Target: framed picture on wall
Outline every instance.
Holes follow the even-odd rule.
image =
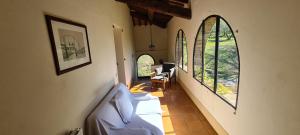
[[[48,32],[51,44],[56,70],[57,75],[61,75],[62,74],[76,69],[87,65],[92,63],[91,59],[87,30],[86,25],[63,19],[56,17],[45,15]]]

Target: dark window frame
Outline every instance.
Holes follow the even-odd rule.
[[[219,97],[225,102],[235,109],[236,110],[238,105],[239,93],[240,75],[240,57],[238,45],[234,32],[228,22],[222,17],[218,15],[210,15],[202,21],[201,25],[199,27],[194,41],[193,60],[193,78],[212,92]],[[219,38],[220,24],[220,20],[222,19],[224,21],[231,31],[233,35],[234,41],[235,39],[235,44],[237,53],[238,61],[238,74],[237,91],[237,95],[235,105],[232,104],[221,96],[217,94],[218,67],[218,63],[219,59],[218,60],[219,42]],[[203,80],[204,68],[204,55],[205,47],[204,43],[205,35],[205,21],[213,17],[217,18],[216,19],[216,32],[215,49],[215,69],[214,78],[214,88],[213,90],[206,85]],[[202,72],[201,80],[199,80],[195,77],[195,73],[194,69],[195,65],[194,66],[195,60],[195,49],[197,41],[198,35],[201,34],[202,34],[202,54],[201,58],[202,62],[201,64]],[[200,34],[201,27],[202,29],[201,33]]]
[[[184,37],[186,40],[186,37],[184,31],[181,29],[179,29],[177,33],[176,39],[175,56],[175,61],[177,66],[183,71],[187,73],[188,73],[188,46],[186,42],[186,46],[187,62],[187,66],[186,70],[182,67],[184,67],[184,48],[183,50],[184,44],[183,45]],[[179,49],[180,49],[178,45],[179,45],[178,43],[179,35],[181,32],[181,53],[179,56]],[[181,56],[183,58],[180,60],[178,60],[178,58],[176,58]],[[180,65],[180,61],[181,61],[181,67],[178,65]],[[187,43],[187,40],[186,41]]]

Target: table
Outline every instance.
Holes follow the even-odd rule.
[[[159,84],[163,87],[164,91],[166,87],[166,83],[168,82],[168,78],[163,76],[155,76],[151,78],[151,85],[153,89],[153,85],[158,83]]]

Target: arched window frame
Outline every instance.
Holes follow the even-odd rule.
[[[179,29],[177,33],[176,40],[175,54],[175,58],[176,64],[179,68],[186,72],[188,72],[188,49],[186,37],[184,31],[181,29]],[[184,69],[184,68],[184,53],[186,53],[187,58],[186,64],[187,62],[186,69]],[[186,43],[186,52],[184,50],[184,39]],[[181,39],[179,39],[180,37],[181,35]],[[181,40],[181,42],[178,41]],[[180,43],[182,44],[179,44]],[[182,51],[179,51],[180,50]]]
[[[194,41],[193,56],[193,78],[211,91],[225,102],[235,109],[237,109],[239,94],[240,73],[240,58],[238,46],[234,32],[228,22],[222,17],[218,15],[211,15],[204,19],[199,27]],[[215,45],[215,62],[214,81],[214,88],[213,90],[206,85],[203,81],[204,73],[204,59],[205,43],[204,45],[205,39],[204,35],[205,29],[205,21],[211,18],[211,17],[215,17],[216,19],[216,35],[219,35],[220,27],[220,20],[223,20],[229,28],[231,31],[233,35],[232,35],[235,41],[236,51],[237,51],[238,65],[238,74],[237,91],[237,95],[235,105],[232,104],[228,101],[216,93],[217,92],[218,68],[218,58],[219,42],[219,38],[220,37],[216,36]],[[202,46],[201,61],[201,67],[202,73],[201,80],[198,80],[195,76],[195,48],[197,43],[197,39],[199,34],[201,34],[202,42]]]

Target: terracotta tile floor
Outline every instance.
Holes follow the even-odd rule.
[[[171,87],[169,87],[164,91],[160,88],[151,88],[151,83],[148,81],[141,81],[136,83],[131,89],[131,92],[135,93],[144,92],[151,92],[151,94],[159,97],[161,102],[161,107],[163,111],[163,122],[165,133],[167,135],[218,135],[215,131],[211,126],[203,115],[181,87],[179,84],[175,84],[173,83]]]

